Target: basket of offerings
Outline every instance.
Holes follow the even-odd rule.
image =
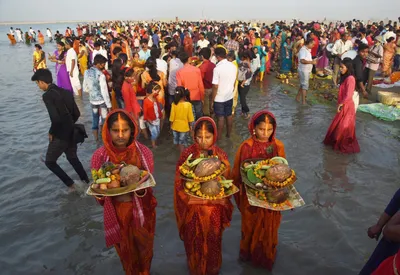
[[[289,199],[296,197],[293,193],[297,193],[296,189],[293,186],[297,178],[295,172],[290,168],[286,159],[281,157],[273,157],[275,158],[264,160],[266,159],[250,159],[243,162],[241,166],[241,174],[242,180],[246,185],[246,192],[250,201],[250,195],[253,202],[257,200],[260,203],[255,206],[263,207],[259,205],[260,204],[264,204],[269,209],[279,208],[278,206],[287,204],[290,205]]]
[[[223,174],[226,170],[226,165],[219,160],[217,156],[202,157],[195,159],[193,159],[192,153],[183,164],[179,167],[180,175],[181,173],[181,178],[187,181],[207,182],[215,179]]]
[[[181,174],[181,178],[186,181],[184,185],[185,192],[189,195],[199,198],[213,200],[224,198],[230,196],[239,191],[239,189],[234,185],[232,180],[227,180],[222,176],[227,169],[226,165],[215,156],[205,157],[201,157],[194,160],[191,154],[186,161],[178,168]]]
[[[155,186],[156,184],[152,175],[148,172],[144,170],[140,170],[137,166],[124,164],[116,165],[107,161],[99,170],[92,169],[93,184],[91,183],[87,191],[87,195],[102,196],[118,196],[141,190],[146,188]]]

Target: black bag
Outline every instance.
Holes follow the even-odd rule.
[[[88,136],[86,132],[85,127],[83,124],[74,124],[73,135],[72,139],[75,144],[79,144],[78,143],[82,144],[87,137],[88,139]]]

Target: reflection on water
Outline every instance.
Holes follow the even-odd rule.
[[[255,84],[249,94],[249,106],[252,112],[266,107],[275,114],[278,123],[277,137],[284,142],[288,161],[298,176],[296,187],[307,203],[304,207],[283,213],[277,259],[273,275],[304,274],[344,275],[357,274],[376,244],[365,235],[366,228],[376,220],[393,194],[397,190],[400,176],[399,123],[390,123],[379,121],[366,114],[357,114],[357,133],[362,153],[355,155],[338,154],[323,146],[322,141],[335,111],[334,107],[315,105],[311,107],[303,107],[296,104],[292,95],[297,92],[293,87],[288,97],[272,77],[262,85]],[[2,90],[2,99],[0,103],[0,140],[2,180],[0,184],[0,242],[3,248],[0,252],[2,274],[123,274],[120,262],[114,250],[105,248],[102,209],[92,198],[66,194],[63,185],[46,168],[39,158],[47,149],[48,114],[41,98],[42,94],[30,80],[32,74],[31,59],[33,48],[25,45],[9,46],[6,35],[1,35],[0,40],[0,59],[4,65],[0,70],[0,86]],[[152,274],[186,274],[186,263],[184,247],[178,235],[173,208],[173,177],[178,154],[170,136],[164,131],[159,149],[155,150],[155,177],[158,184],[154,192],[158,200],[156,233]],[[223,264],[220,274],[269,274],[238,261],[241,219],[239,212],[235,209],[230,228],[225,231],[223,242]],[[234,122],[234,132],[230,140],[223,140],[219,143],[232,161],[240,143],[249,136],[246,120],[241,119],[239,110]],[[84,166],[89,170],[90,158],[97,146],[91,138],[79,147],[78,153]],[[82,99],[76,99],[82,115],[80,121],[90,130],[91,114],[87,95]],[[64,157],[59,160],[60,165],[74,178],[78,178]],[[51,53],[56,44],[46,44],[44,50]],[[0,32],[4,34],[9,27],[0,27]],[[67,27],[52,26],[53,31]]]

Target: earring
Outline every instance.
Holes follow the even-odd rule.
[[[256,133],[254,129],[253,131],[253,135],[257,134]]]

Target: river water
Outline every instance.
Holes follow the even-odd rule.
[[[364,113],[357,113],[357,134],[362,153],[354,155],[341,155],[323,146],[322,141],[335,112],[334,106],[318,105],[303,107],[296,104],[293,98],[283,93],[281,85],[269,78],[262,86],[254,86],[249,94],[249,105],[252,113],[266,107],[275,114],[278,123],[277,137],[284,142],[288,161],[299,177],[296,186],[307,204],[293,211],[284,212],[280,230],[277,260],[272,274],[255,268],[238,260],[241,221],[239,212],[235,210],[230,228],[225,231],[223,238],[223,261],[221,274],[241,275],[264,274],[284,275],[291,274],[307,274],[344,275],[357,274],[375,247],[377,241],[367,238],[366,229],[375,222],[394,193],[400,185],[400,124],[380,121]],[[45,166],[41,159],[47,148],[47,133],[50,123],[47,112],[41,97],[42,93],[30,79],[32,72],[32,58],[33,46],[20,45],[10,46],[5,34],[10,27],[1,25],[0,52],[0,83],[2,99],[0,103],[0,152],[1,156],[0,165],[3,176],[0,186],[0,258],[1,274],[124,274],[114,249],[106,249],[103,232],[102,209],[91,197],[67,194],[64,186]],[[173,182],[175,165],[179,156],[172,144],[172,138],[164,133],[158,150],[154,150],[157,206],[157,223],[152,266],[152,274],[188,274],[183,243],[179,239],[173,208]],[[236,116],[234,124],[234,133],[230,140],[222,140],[219,145],[228,153],[231,162],[240,143],[249,136],[246,121]],[[91,155],[97,147],[91,137],[79,148],[78,155],[88,171]],[[82,115],[80,119],[90,130],[91,116],[88,100],[86,95],[83,100],[77,99]],[[58,161],[67,173],[78,178],[63,156]],[[43,49],[47,52],[52,52],[56,45],[47,43]],[[65,30],[66,25],[52,25],[52,30]],[[47,26],[40,25],[31,27],[44,30]],[[54,64],[49,66],[54,73]]]

